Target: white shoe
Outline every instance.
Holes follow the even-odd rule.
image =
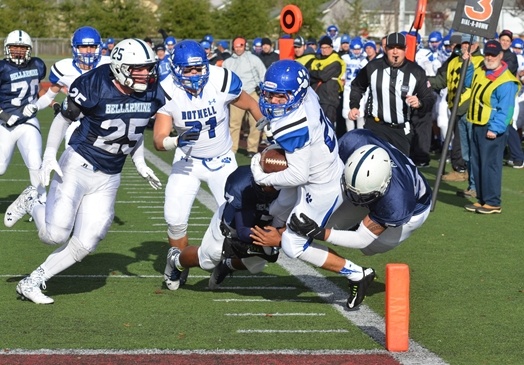
[[[26,214],[30,214],[35,203],[36,203],[38,195],[36,188],[30,185],[18,196],[12,204],[8,207],[4,216],[4,225],[7,227],[11,227]]]
[[[22,300],[28,300],[33,302],[37,304],[50,304],[55,303],[53,299],[43,294],[40,288],[41,287],[45,290],[46,288],[45,281],[43,277],[43,270],[40,268],[38,268],[29,276],[21,280],[17,285],[16,290]]]
[[[181,254],[180,248],[175,247],[171,247],[168,252],[167,257],[167,261],[164,274],[164,280],[168,289],[171,290],[177,290],[180,286],[180,281],[182,272],[176,267],[175,262],[175,257]]]

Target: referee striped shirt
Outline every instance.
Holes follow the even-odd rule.
[[[407,60],[399,67],[390,67],[386,56],[371,61],[361,70],[351,84],[350,103],[350,109],[359,108],[360,100],[369,86],[370,91],[366,105],[365,117],[372,118],[376,121],[388,124],[402,124],[410,121],[413,110],[405,101],[407,95],[416,95],[421,103],[421,107],[416,110],[420,113],[430,112],[436,100],[425,72],[422,68],[415,63]]]

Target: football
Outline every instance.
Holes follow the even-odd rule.
[[[280,148],[273,146],[269,146],[261,152],[261,158],[260,163],[262,168],[265,173],[270,173],[282,171],[288,167],[285,152],[282,148]]]

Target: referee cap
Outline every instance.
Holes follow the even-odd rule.
[[[392,33],[387,36],[386,43],[386,47],[406,47],[406,36],[401,33]]]

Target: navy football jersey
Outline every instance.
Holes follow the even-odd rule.
[[[390,183],[383,197],[368,205],[370,211],[369,215],[372,220],[385,226],[396,227],[408,222],[413,215],[420,214],[428,208],[431,202],[431,198],[432,194],[430,186],[425,178],[418,170],[412,161],[404,154],[392,145],[376,136],[368,130],[362,129],[359,129],[348,132],[339,139],[339,156],[345,164],[350,155],[357,149],[368,144],[372,144],[381,147],[387,151],[392,161],[392,175]]]
[[[254,183],[253,177],[250,166],[240,166],[228,177],[225,187],[225,192],[226,204],[224,208],[222,219],[229,227],[235,229],[237,236],[241,241],[252,243],[252,239],[248,236],[251,234],[250,228],[256,225],[263,227],[271,223],[272,218],[269,214],[269,204],[278,197],[278,192],[273,195],[263,194]]]
[[[39,58],[33,56],[26,65],[18,66],[11,62],[6,60],[0,61],[0,109],[10,114],[15,114],[22,118],[15,124],[19,124],[29,119],[22,117],[22,113],[23,107],[30,103],[38,98],[38,94],[40,81],[44,79],[46,75],[46,68],[45,63]]]
[[[79,126],[72,135],[69,144],[73,148],[97,169],[109,174],[121,173],[126,157],[143,137],[143,132],[150,119],[165,102],[165,95],[159,83],[156,83],[144,93],[135,93],[131,95],[125,95],[118,90],[113,83],[113,78],[109,63],[96,68],[76,79],[71,86],[69,90],[68,100],[73,100],[82,113]]]

